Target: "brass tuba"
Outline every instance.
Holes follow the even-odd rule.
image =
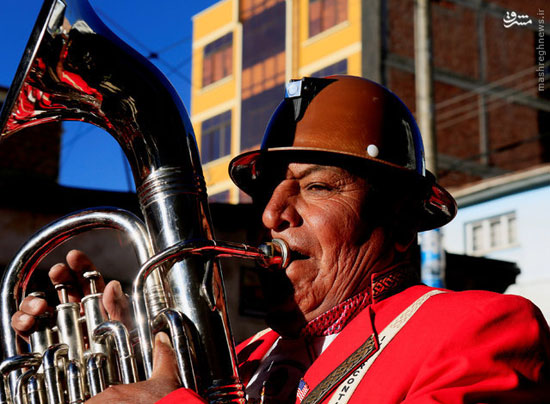
[[[163,328],[169,332],[175,349],[182,385],[193,389],[212,403],[244,403],[244,392],[237,371],[234,347],[226,310],[223,282],[217,258],[223,255],[255,259],[263,266],[286,266],[289,251],[283,241],[278,240],[256,247],[213,240],[205,185],[192,127],[183,104],[166,78],[149,61],[122,42],[102,23],[86,0],[45,0],[0,116],[0,140],[23,128],[57,120],[78,120],[94,124],[108,131],[121,146],[131,166],[144,222],[129,212],[114,208],[84,210],[60,219],[37,233],[22,247],[4,273],[0,293],[3,361],[0,365],[0,403],[80,403],[114,383],[130,383],[138,380],[140,373],[149,378],[152,370],[152,335]],[[56,327],[38,326],[30,339],[30,350],[25,351],[10,325],[11,317],[27,293],[28,280],[44,255],[74,235],[94,228],[111,228],[125,232],[131,241],[141,266],[133,283],[132,297],[140,354],[135,353],[130,332],[121,324],[108,319],[101,304],[101,294],[94,289],[97,273],[85,273],[91,284],[92,294],[83,299],[84,319],[80,317],[80,305],[62,300],[56,309]],[[84,330],[88,333],[85,345]]]

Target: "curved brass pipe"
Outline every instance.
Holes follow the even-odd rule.
[[[187,331],[185,344],[177,332],[171,332],[193,361],[192,371],[180,369],[182,376],[192,374],[195,380],[190,382],[200,394],[218,403],[242,402],[244,395],[237,371],[235,352],[226,309],[224,285],[216,257],[230,255],[258,259],[261,264],[284,266],[289,259],[286,245],[279,240],[261,249],[214,241],[207,201],[207,194],[192,126],[182,102],[169,82],[155,66],[121,41],[102,23],[86,0],[45,0],[0,116],[0,141],[23,128],[53,121],[68,120],[84,121],[99,126],[112,135],[122,148],[131,166],[144,223],[131,214],[117,209],[84,211],[64,218],[38,233],[22,247],[4,274],[0,292],[3,359],[16,358],[18,354],[16,338],[9,321],[24,296],[27,282],[37,264],[45,254],[66,239],[85,230],[101,227],[114,228],[129,233],[142,268],[134,281],[133,299],[145,373],[149,377],[152,367],[152,323],[155,318],[162,318],[155,323],[183,324]],[[83,362],[72,366],[75,375],[86,367]],[[14,389],[18,372],[10,372],[10,382]],[[75,384],[74,397],[81,397]]]

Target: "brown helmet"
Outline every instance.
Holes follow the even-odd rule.
[[[246,152],[234,158],[229,165],[229,173],[235,184],[245,192],[254,197],[256,192],[262,189],[261,171],[263,170],[261,162],[268,157],[298,159],[303,157],[323,159],[329,158],[344,162],[352,162],[368,170],[377,167],[385,171],[385,178],[396,178],[414,183],[425,190],[419,193],[418,230],[422,231],[442,226],[452,220],[456,213],[456,203],[450,194],[435,181],[433,175],[426,170],[421,136],[412,114],[397,96],[382,86],[363,78],[348,76],[332,76],[325,78],[305,78],[287,83],[285,98],[274,112],[268,124],[260,150]]]

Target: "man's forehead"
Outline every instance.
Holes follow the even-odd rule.
[[[342,166],[311,161],[298,161],[290,160],[285,161],[281,160],[277,161],[273,160],[268,164],[264,164],[261,174],[258,179],[257,192],[253,197],[254,203],[261,207],[265,204],[276,187],[284,181],[289,179],[300,180],[326,181],[332,183],[348,184],[357,183],[362,187],[366,186],[370,183],[363,175],[359,175],[348,169]],[[266,159],[262,162],[266,163]]]
[[[302,178],[313,174],[324,173],[334,175],[351,176],[350,172],[344,168],[336,166],[330,165],[309,163],[297,162],[290,162],[286,167],[286,176]]]

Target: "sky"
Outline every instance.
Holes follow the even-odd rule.
[[[214,4],[217,0],[158,0],[153,2],[149,0],[89,0],[93,7],[105,24],[122,39],[139,52],[147,56],[154,52],[158,53],[159,57],[152,60],[169,79],[189,110],[191,66],[192,16]],[[120,148],[114,139],[104,131],[87,124],[78,122],[64,122],[61,150],[59,183],[66,186],[117,191],[126,191],[133,190],[133,182],[125,159]],[[10,86],[39,11],[42,4],[42,0],[3,0],[0,9],[0,86],[6,87]]]

